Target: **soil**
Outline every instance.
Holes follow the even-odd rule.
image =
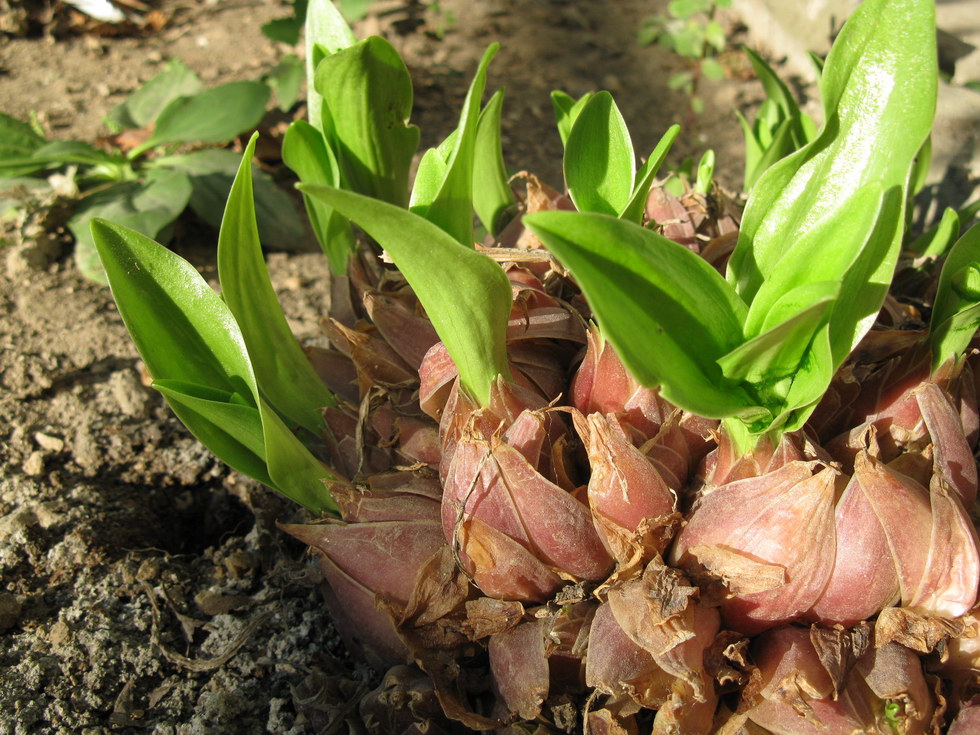
[[[72,262],[69,239],[47,219],[7,224],[0,285],[0,735],[35,733],[328,733],[349,715],[343,706],[376,681],[376,673],[346,653],[331,625],[302,547],[277,530],[275,523],[301,519],[298,509],[218,462],[183,429],[151,387],[107,290],[83,280]],[[557,187],[561,182],[561,145],[554,128],[549,91],[560,87],[575,95],[601,87],[614,92],[640,152],[649,151],[672,122],[686,120],[687,97],[666,86],[679,61],[661,48],[637,46],[636,33],[643,19],[667,3],[648,0],[587,1],[443,0],[413,28],[400,1],[381,3],[355,28],[359,36],[381,31],[398,47],[417,83],[414,120],[423,129],[423,147],[435,144],[453,129],[469,80],[486,45],[498,39],[503,45],[491,68],[491,88],[505,86],[504,148],[508,168],[530,170]],[[169,22],[158,31],[115,37],[90,33],[0,39],[0,109],[23,120],[33,113],[53,138],[96,141],[104,113],[177,56],[209,83],[256,78],[292,49],[264,38],[260,24],[289,12],[283,3],[185,0],[158,4]],[[759,83],[744,79],[741,63],[733,55],[731,79],[703,86],[706,109],[679,141],[673,160],[711,146],[717,151],[721,181],[735,187],[741,176],[741,137],[732,109],[748,110],[762,100]],[[293,328],[303,341],[317,339],[328,292],[326,263],[317,253],[271,253],[269,269]],[[213,233],[190,220],[180,226],[174,247],[213,280]]]

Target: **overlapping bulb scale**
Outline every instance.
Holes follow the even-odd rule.
[[[978,408],[972,357],[932,374],[914,323],[873,330],[840,374],[805,428],[741,457],[716,422],[685,413],[633,379],[594,323],[574,283],[559,273],[518,219],[495,245],[514,292],[508,335],[512,380],[498,379],[487,407],[477,406],[460,388],[454,366],[404,280],[366,255],[335,285],[332,314],[323,324],[333,348],[309,354],[343,404],[327,410],[329,460],[348,480],[332,488],[344,520],[284,528],[311,546],[320,561],[326,597],[342,635],[378,669],[393,667],[381,689],[361,703],[375,732],[541,732],[821,735],[937,732],[945,721],[956,735],[980,731],[980,624],[976,615],[980,554],[976,528]],[[648,212],[665,233],[723,267],[738,227],[729,205],[692,194],[680,199],[655,186]],[[527,210],[568,207],[562,196],[530,179]]]

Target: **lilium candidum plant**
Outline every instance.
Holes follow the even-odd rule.
[[[517,200],[506,177],[500,146],[501,90],[483,102],[493,44],[478,67],[454,132],[422,156],[411,187],[409,171],[418,146],[409,73],[393,48],[380,37],[357,41],[329,2],[313,0],[308,19],[309,120],[291,124],[282,157],[298,177],[310,220],[333,273],[328,349],[303,349],[288,330],[262,258],[253,202],[249,144],[227,203],[218,243],[220,299],[187,262],[143,236],[107,221],[93,222],[93,232],[117,303],[149,370],[178,417],[226,463],[305,506],[312,522],[282,526],[310,546],[323,574],[325,600],[342,635],[402,694],[366,697],[361,714],[376,732],[452,731],[731,734],[966,732],[976,718],[980,641],[977,606],[980,555],[976,526],[978,407],[970,344],[980,320],[980,228],[961,233],[955,212],[916,242],[906,236],[910,204],[926,166],[937,88],[934,6],[930,0],[865,0],[841,30],[822,72],[823,125],[812,124],[762,58],[751,57],[771,99],[747,132],[749,197],[742,213],[710,182],[712,158],[703,159],[697,182],[678,199],[656,177],[679,129],[672,127],[641,165],[611,94],[552,95],[564,148],[564,194],[526,175],[526,195]],[[891,285],[896,271],[915,273],[902,291]],[[475,218],[487,236],[475,244]]]

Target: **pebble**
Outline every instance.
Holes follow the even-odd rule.
[[[47,637],[48,641],[54,645],[60,645],[66,642],[69,638],[71,633],[71,629],[62,619],[53,624],[48,632]]]
[[[133,417],[144,417],[149,414],[150,402],[150,396],[148,391],[144,386],[135,371],[127,369],[115,372],[108,381],[110,389],[123,414]]]
[[[56,453],[63,451],[65,444],[63,439],[57,436],[37,431],[34,435],[34,439],[41,448]]]
[[[27,475],[34,477],[40,476],[44,474],[45,466],[45,453],[39,450],[31,453],[22,465],[23,472]]]

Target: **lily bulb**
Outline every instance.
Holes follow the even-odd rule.
[[[751,651],[761,676],[756,691],[745,691],[739,713],[718,731],[725,734],[744,731],[746,719],[773,735],[852,735],[858,733],[917,735],[931,731],[935,702],[924,676],[919,657],[894,642],[878,648],[870,646],[847,671],[841,671],[832,664],[839,656],[817,651],[807,629],[783,627],[768,632],[753,641]]]
[[[466,571],[488,596],[515,600],[544,601],[557,591],[565,579],[598,581],[605,578],[612,563],[592,523],[588,507],[539,472],[547,435],[546,416],[538,411],[523,411],[503,434],[487,436],[479,427],[483,414],[475,412],[456,445],[447,470],[442,506],[442,517],[445,534]]]
[[[864,619],[897,602],[921,615],[949,618],[961,617],[976,604],[980,572],[980,546],[975,529],[959,498],[937,469],[932,475],[929,488],[862,451],[855,459],[855,471],[835,510],[836,546],[834,566],[829,583],[813,607],[811,618],[827,624],[838,623],[849,625]]]
[[[675,542],[670,557],[671,563],[687,571],[700,585],[719,596],[725,625],[749,635],[797,618],[812,607],[828,583],[834,562],[835,544],[834,515],[835,486],[839,472],[821,461],[793,460],[765,474],[729,482],[702,494]]]
[[[408,605],[430,566],[447,550],[439,517],[439,503],[429,483],[405,473],[376,478],[377,489],[363,491],[350,487],[344,492],[333,489],[347,521],[318,524],[283,524],[281,528],[314,549],[326,583],[324,597],[338,630],[345,639],[364,649],[371,663],[385,665],[406,663],[408,650],[398,633],[391,612],[384,607],[397,608]]]
[[[646,549],[662,552],[669,541],[675,522],[676,496],[652,462],[630,442],[621,425],[614,419],[595,413],[586,417],[576,411],[572,414],[575,426],[586,447],[591,467],[591,474],[588,485],[588,497],[595,524],[607,548],[618,562],[626,563]]]

